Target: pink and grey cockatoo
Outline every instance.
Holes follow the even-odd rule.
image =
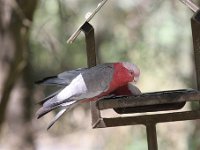
[[[55,117],[48,127],[49,128],[61,117],[63,113],[69,110],[76,105],[83,102],[95,101],[106,97],[111,94],[119,95],[124,89],[124,93],[121,93],[121,95],[130,95],[131,91],[128,83],[134,81],[136,82],[139,79],[140,71],[136,65],[126,62],[119,62],[115,63],[110,63],[102,64],[89,68],[82,68],[75,70],[67,71],[59,74],[56,76],[48,77],[36,83],[43,84],[52,84],[59,85],[63,86],[63,88],[49,96],[40,102],[42,106],[37,112],[37,118],[41,117],[52,110],[59,108],[61,109]],[[126,94],[125,91],[129,91]],[[117,91],[114,93],[112,92]]]

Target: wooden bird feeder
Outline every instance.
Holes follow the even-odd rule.
[[[195,110],[172,112],[168,112],[160,113],[160,111],[172,110],[176,110],[180,109],[184,106],[186,102],[200,101],[200,43],[200,13],[199,9],[195,4],[190,1],[186,0],[181,0],[194,12],[194,16],[191,19],[191,24],[193,40],[194,55],[197,85],[197,89],[186,89],[166,91],[148,93],[144,93],[140,95],[135,96],[121,97],[112,98],[103,100],[99,100],[98,102],[91,102],[92,126],[94,128],[103,128],[120,126],[133,125],[143,125],[146,127],[148,147],[149,150],[158,150],[157,141],[156,124],[161,123],[170,122],[191,120],[200,119],[200,105],[199,109]],[[87,54],[87,58],[88,66],[91,67],[96,65],[95,39],[94,33],[94,29],[89,22],[92,18],[108,0],[103,0],[94,11],[69,39],[67,43],[71,43],[74,41],[81,31],[83,31],[85,35],[86,46]],[[126,117],[122,116],[113,118],[103,118],[100,111],[105,109],[115,109],[116,112],[120,114],[137,113],[137,115]],[[148,115],[139,114],[142,112],[157,112],[156,114]]]

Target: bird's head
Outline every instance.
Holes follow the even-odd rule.
[[[137,82],[139,78],[140,74],[140,72],[139,68],[135,65],[131,63],[127,62],[124,62],[122,63],[124,67],[128,70],[130,74],[133,78],[134,81]]]

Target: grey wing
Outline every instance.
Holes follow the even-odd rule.
[[[49,102],[45,102],[44,105],[53,107],[54,106],[62,104],[67,102],[74,101],[81,101],[81,100],[95,97],[108,90],[110,83],[112,80],[114,72],[113,64],[106,64],[102,65],[98,65],[89,69],[81,74],[87,87],[87,92],[83,94],[67,99],[60,101],[56,100],[56,97],[53,97]]]
[[[113,64],[104,64],[102,65],[98,65],[82,73],[83,78],[85,82],[89,93],[88,94],[91,97],[85,97],[83,98],[88,98],[92,97],[93,96],[91,95],[96,96],[101,93],[106,91],[109,87],[111,80],[112,82],[114,72],[114,68]]]
[[[60,85],[65,86],[69,84],[70,84],[71,81],[78,75],[83,72],[87,70],[89,68],[81,68],[74,70],[66,71],[57,75],[58,76],[47,77],[41,80],[36,82],[38,84],[54,85]]]
[[[79,69],[68,71],[66,71],[62,73],[58,74],[58,78],[68,80],[70,82],[77,76],[81,73],[82,73],[88,70],[88,68],[77,68]]]

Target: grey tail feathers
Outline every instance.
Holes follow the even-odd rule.
[[[65,108],[62,109],[58,112],[54,118],[49,124],[47,128],[47,130],[49,130],[61,116],[65,113],[67,109]]]
[[[49,124],[47,128],[47,130],[51,128],[55,123],[64,113],[69,111],[78,104],[78,102],[74,102],[74,103],[66,107],[64,107],[58,112],[54,118]]]
[[[62,105],[60,101],[60,103],[58,102],[57,101],[56,95],[63,89],[61,89],[48,96],[38,103],[39,104],[43,106],[36,112],[36,117],[39,119],[40,118],[49,112],[55,109],[62,107],[67,107],[77,102],[73,100],[69,102],[63,102]]]
[[[38,119],[45,115],[51,111],[55,109],[60,107],[59,104],[58,106],[50,107],[41,107],[36,113],[36,115],[37,119]]]
[[[67,102],[60,104],[56,104],[55,102],[55,105],[46,105],[48,106],[44,105],[36,112],[36,115],[37,119],[41,118],[43,116],[53,110],[59,108],[63,107],[67,108],[71,108],[69,107],[74,106],[75,103],[77,103],[77,101],[69,101],[71,102]]]
[[[64,113],[65,112],[70,110],[80,102],[74,101],[73,102],[61,104],[53,107],[46,107],[44,106],[39,109],[36,113],[36,117],[39,119],[40,118],[49,112],[55,109],[61,108],[61,109],[57,114],[55,117],[50,123],[47,129],[50,129],[54,124]]]

